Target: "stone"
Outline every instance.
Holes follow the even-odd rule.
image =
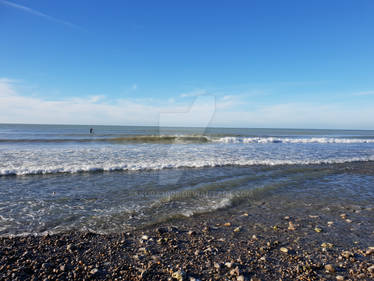
[[[332,266],[334,265],[328,264],[326,266],[325,264],[325,269],[326,271],[331,273],[335,272],[335,268]]]
[[[315,232],[319,233],[322,232],[322,228],[318,227],[316,227],[314,228]]]
[[[289,221],[288,231],[289,230],[294,231],[296,229],[292,221]]]
[[[349,257],[353,257],[354,255],[352,252],[348,251],[343,251],[342,254],[342,256],[348,259]]]
[[[330,228],[334,223],[333,221],[328,221],[327,224]]]
[[[337,281],[343,281],[344,279],[344,277],[340,275],[337,275],[336,278]]]
[[[178,270],[178,271],[173,272],[172,277],[173,278],[178,280],[179,281],[184,281],[182,280],[186,277],[186,273],[182,270]]]
[[[374,253],[374,247],[369,247],[365,253],[366,255],[370,255]]]
[[[225,265],[227,268],[231,268],[233,264],[232,262],[226,262]]]
[[[240,272],[239,267],[236,267],[230,271],[230,275],[235,275],[239,276],[240,274]]]
[[[233,230],[235,232],[240,232],[241,231],[241,227],[238,227]]]
[[[90,273],[92,275],[93,275],[97,274],[99,270],[97,269],[99,268],[95,268],[91,270]]]
[[[219,263],[215,262],[214,263],[214,267],[218,270],[220,270],[221,266]]]
[[[245,277],[242,275],[241,275],[237,277],[237,281],[245,281]]]
[[[141,238],[143,240],[148,240],[149,239],[148,235],[142,235]]]
[[[280,251],[284,253],[288,253],[289,249],[288,251],[288,248],[284,247],[282,247],[281,246]]]
[[[231,223],[230,222],[227,222],[223,225],[227,227],[231,226]]]
[[[368,267],[367,271],[371,273],[374,273],[374,265],[371,265],[373,266]]]

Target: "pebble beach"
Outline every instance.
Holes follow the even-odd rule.
[[[69,232],[52,235],[5,237],[0,239],[0,280],[7,280],[241,280],[374,280],[374,233],[366,232],[374,229],[360,218],[373,216],[373,209],[346,209],[344,213],[335,216],[325,212],[310,213],[307,206],[302,213],[289,215],[272,211],[278,208],[265,202],[258,202],[245,210],[230,209],[213,214],[203,214],[182,220],[174,220],[128,232],[107,235],[103,235],[86,232]],[[358,240],[363,235],[365,239]]]

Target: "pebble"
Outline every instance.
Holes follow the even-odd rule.
[[[227,227],[231,226],[231,223],[230,222],[227,222],[223,225]]]
[[[186,273],[182,270],[177,270],[179,271],[173,272],[172,277],[173,278],[177,279],[179,281],[184,281],[182,280],[186,277]]]
[[[371,266],[367,268],[369,269],[366,269],[369,271],[367,272],[374,273],[374,265]]]
[[[332,221],[328,221],[327,224],[329,227],[333,225],[335,223]]]
[[[345,280],[344,279],[344,277],[340,275],[337,275],[336,278],[336,280],[341,281]]]
[[[349,257],[353,257],[354,255],[352,252],[348,251],[343,251],[342,254],[342,256],[348,259]]]
[[[367,255],[373,254],[374,252],[374,247],[369,247],[367,251],[364,253]]]
[[[241,275],[237,277],[237,281],[245,281],[245,277],[242,275]]]
[[[342,219],[346,219],[346,215],[347,216],[344,212],[343,214],[340,214],[340,216]]]
[[[237,267],[235,268],[230,271],[230,275],[235,275],[239,276],[240,274],[240,272],[239,267]]]
[[[142,235],[141,238],[143,240],[148,240],[149,239],[148,235]]]
[[[233,264],[232,262],[226,262],[225,265],[227,268],[231,268]]]
[[[242,227],[238,227],[233,230],[235,232],[240,232],[241,228]]]
[[[192,236],[197,234],[196,231],[192,230],[191,229],[188,233],[188,235]]]
[[[98,268],[95,268],[91,270],[90,273],[92,275],[94,275],[99,271]]]
[[[280,251],[284,253],[288,253],[289,249],[288,251],[288,248],[284,247],[282,247],[281,246]]]
[[[292,221],[289,221],[289,223],[288,230],[292,230],[292,231],[296,229]]]
[[[335,268],[332,266],[334,265],[328,264],[326,266],[325,264],[325,269],[326,271],[331,273],[335,272]]]
[[[221,265],[219,263],[215,262],[214,261],[214,266],[218,271],[221,267]]]
[[[316,227],[314,228],[315,232],[319,233],[322,232],[322,228],[318,227]]]

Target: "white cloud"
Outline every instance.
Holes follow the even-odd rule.
[[[132,86],[132,90],[136,90],[138,88],[137,84],[133,84]]]
[[[205,126],[208,122],[211,126],[242,127],[304,128],[374,129],[374,110],[370,104],[360,107],[342,103],[330,104],[293,102],[289,103],[259,105],[248,101],[243,107],[243,97],[232,95],[216,97],[212,95],[197,96],[193,101],[175,98],[162,100],[158,99],[118,99],[114,100],[102,95],[95,95],[84,98],[80,97],[60,100],[50,100],[38,97],[22,95],[17,89],[20,83],[10,79],[0,78],[0,123],[28,123],[51,124],[96,124],[119,125]]]

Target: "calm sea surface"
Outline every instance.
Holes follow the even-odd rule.
[[[343,204],[357,204],[363,207],[371,207],[374,201],[374,131],[311,130],[264,129],[134,127],[118,126],[93,126],[94,134],[89,134],[90,126],[51,125],[14,125],[0,124],[0,235],[53,232],[68,230],[89,230],[103,233],[116,232],[172,218],[184,217],[201,212],[213,212],[219,208],[226,208],[257,200],[271,200],[281,194],[287,194],[291,200],[301,194],[309,194],[319,202],[337,200]]]

